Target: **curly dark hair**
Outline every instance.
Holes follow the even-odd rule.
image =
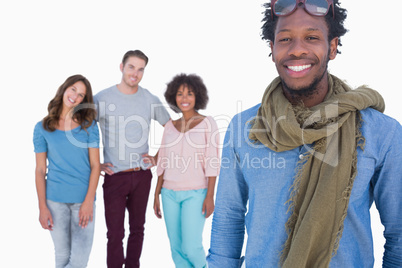
[[[340,2],[337,0],[333,0],[333,4],[325,17],[325,20],[328,27],[328,42],[330,42],[333,38],[337,37],[339,38],[338,45],[342,46],[340,38],[342,36],[348,31],[344,26],[344,22],[347,16],[347,10],[340,7]],[[264,16],[262,22],[264,22],[262,27],[262,31],[261,35],[263,40],[270,41],[274,44],[275,38],[275,33],[278,17],[274,14],[272,19],[271,14],[271,3],[264,3],[265,11],[263,12]],[[335,18],[333,15],[332,8],[334,8],[334,12]],[[341,53],[338,49],[336,53]]]
[[[176,95],[179,88],[183,85],[187,86],[189,90],[193,91],[195,95],[195,105],[194,109],[197,111],[200,109],[205,109],[209,100],[208,95],[207,89],[201,77],[197,75],[193,74],[188,75],[183,73],[175,76],[172,81],[167,84],[167,88],[164,94],[166,100],[169,105],[176,113],[181,112],[177,105],[176,100]]]

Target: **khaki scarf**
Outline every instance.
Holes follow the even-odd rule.
[[[306,144],[313,144],[313,148],[309,150],[299,162],[291,192],[288,202],[291,215],[286,224],[288,238],[281,253],[281,267],[328,267],[331,259],[336,253],[343,230],[343,222],[346,216],[349,199],[356,174],[357,154],[357,146],[364,147],[364,139],[360,132],[360,110],[371,107],[383,112],[385,107],[382,97],[375,91],[366,87],[351,90],[344,82],[332,75],[328,75],[329,85],[329,90],[325,100],[320,104],[309,109],[301,106],[292,106],[282,93],[281,78],[277,78],[269,85],[265,92],[256,118],[252,120],[252,128],[249,135],[250,140],[258,141],[276,152],[280,152],[290,150]]]

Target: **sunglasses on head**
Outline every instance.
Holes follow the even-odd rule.
[[[332,9],[333,17],[334,19],[334,5],[333,0],[271,0],[271,18],[274,14],[279,17],[283,16],[287,16],[294,12],[297,9],[298,5],[303,4],[305,11],[311,15],[316,16],[326,16],[332,4]]]

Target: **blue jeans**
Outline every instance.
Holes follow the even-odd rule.
[[[202,243],[202,234],[206,217],[202,213],[202,206],[208,189],[191,190],[187,191],[175,191],[163,188],[162,187],[161,195],[165,222],[170,243],[173,260],[176,266],[180,268],[193,267],[197,268],[206,267],[206,261],[205,252]]]
[[[55,249],[55,256],[56,268],[83,268],[87,266],[92,245],[94,233],[95,209],[95,203],[94,206],[94,215],[93,222],[89,221],[88,226],[83,229],[78,225],[79,219],[79,210],[81,206],[81,203],[61,203],[47,200],[47,204],[53,218],[53,231],[50,231]]]

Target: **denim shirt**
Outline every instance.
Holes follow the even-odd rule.
[[[304,146],[283,152],[275,152],[259,143],[252,143],[248,138],[250,126],[249,121],[256,116],[260,104],[235,116],[230,123],[225,138],[214,214],[212,223],[211,244],[207,258],[209,268],[220,268],[241,267],[243,259],[247,267],[279,267],[279,260],[282,247],[287,238],[285,223],[290,215],[286,202],[290,196],[290,190],[299,160],[309,147]],[[372,233],[370,219],[370,208],[374,200],[385,228],[384,235],[386,241],[383,262],[384,267],[402,267],[402,129],[400,124],[395,120],[370,108],[360,112],[363,120],[361,131],[365,139],[365,150],[358,149],[358,173],[355,179],[344,224],[344,228],[337,254],[331,259],[330,267],[373,267],[374,263]],[[247,233],[247,242],[245,257],[241,257],[246,227]]]

